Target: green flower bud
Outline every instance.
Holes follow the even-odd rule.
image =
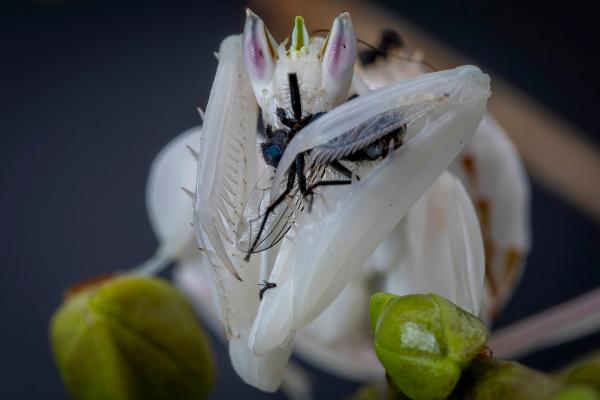
[[[557,395],[552,398],[552,400],[599,400],[600,398],[597,393],[594,389],[588,386],[575,386],[563,390]]]
[[[506,361],[488,358],[476,358],[464,372],[459,383],[449,400],[487,400],[500,399],[523,400],[600,400],[592,387],[581,385],[568,385],[553,377],[526,367],[516,362]]]
[[[595,353],[580,360],[565,368],[559,375],[565,382],[575,384],[586,384],[592,386],[596,391],[600,392],[600,353]]]
[[[435,294],[398,296],[378,292],[370,298],[370,316],[376,354],[393,382],[402,393],[415,400],[428,400],[445,399],[451,393],[460,377],[462,371],[484,346],[487,338],[487,332],[483,323],[475,316],[461,309],[444,298]]]
[[[54,356],[68,391],[76,399],[205,399],[214,385],[215,375],[213,354],[206,336],[201,328],[191,307],[182,295],[164,280],[130,276],[122,276],[87,285],[70,294],[51,319],[50,333]]]

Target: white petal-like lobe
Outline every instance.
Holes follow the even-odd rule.
[[[331,305],[324,310],[317,318],[302,330],[302,333],[311,336],[313,340],[321,343],[324,345],[330,345],[348,340],[368,321],[368,313],[369,295],[367,282],[364,279],[356,278],[340,294]]]
[[[405,229],[406,236],[405,250],[395,269],[390,272],[384,286],[384,291],[399,295],[419,293],[435,293],[443,296],[472,313],[479,315],[483,301],[483,286],[485,267],[483,243],[475,210],[461,182],[446,171],[412,208],[401,226]]]
[[[194,218],[197,236],[201,246],[217,254],[219,263],[223,265],[239,279],[238,272],[241,261],[231,256],[237,252],[233,244],[235,239],[235,227],[243,209],[243,204],[256,179],[256,125],[258,110],[252,89],[242,63],[241,35],[227,37],[221,44],[219,62],[205,117],[198,167],[196,191],[197,195],[194,207]]]
[[[193,217],[192,201],[181,189],[182,187],[194,190],[196,174],[196,162],[186,147],[187,144],[197,150],[202,128],[197,127],[180,134],[162,149],[153,162],[149,174],[146,193],[146,205],[151,226],[156,236],[167,253],[176,258],[182,257],[182,252],[197,252],[197,248],[194,244],[194,233],[191,224]]]
[[[524,167],[514,146],[507,135],[491,115],[486,114],[479,128],[473,138],[449,168],[463,183],[478,211],[487,255],[487,318],[503,307],[515,288],[523,271],[531,240],[529,208],[530,204],[529,184]]]
[[[368,318],[365,322],[366,327],[364,331],[365,334],[362,340],[346,340],[334,346],[327,346],[315,340],[313,336],[305,335],[303,331],[299,332],[295,338],[294,343],[294,349],[295,355],[301,359],[335,376],[348,380],[359,382],[376,382],[380,381],[385,372],[373,350],[373,342],[368,325]]]
[[[304,213],[297,219],[294,240],[284,240],[270,280],[279,286],[261,303],[249,343],[258,354],[288,343],[293,333],[312,321],[339,295],[378,246],[404,217],[413,205],[444,171],[472,136],[481,121],[489,94],[489,78],[474,67],[464,67],[433,76],[424,76],[403,87],[407,94],[401,91],[395,94],[400,98],[406,98],[418,88],[425,92],[436,93],[438,86],[446,93],[450,93],[450,100],[431,113],[421,129],[390,157],[375,168],[364,178],[349,187],[325,187],[315,199],[315,204],[311,213]],[[333,119],[343,125],[337,132],[342,132],[350,128],[337,113]],[[305,143],[319,143],[306,138],[292,152],[302,151]],[[346,118],[360,124],[352,114]],[[312,134],[321,134],[313,129]],[[379,102],[375,108],[383,106]]]
[[[229,352],[233,367],[237,374],[248,384],[267,392],[273,392],[278,389],[282,381],[287,363],[292,351],[291,341],[287,346],[259,355],[254,354],[248,346],[247,341],[237,340],[230,342]]]

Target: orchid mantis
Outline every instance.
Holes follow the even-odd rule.
[[[290,354],[295,333],[316,319],[342,292],[361,271],[371,256],[409,212],[411,208],[438,179],[475,132],[482,118],[489,93],[489,78],[476,67],[466,66],[416,77],[370,92],[355,73],[356,39],[349,13],[338,16],[327,39],[310,38],[301,18],[297,18],[290,49],[277,44],[258,16],[248,11],[244,34],[225,38],[218,53],[219,64],[206,112],[199,151],[194,210],[194,230],[203,255],[202,263],[211,278],[218,301],[219,313],[228,338],[233,366],[244,381],[265,391],[273,391],[279,386]],[[275,170],[273,182],[279,182],[299,154],[308,154],[307,165],[349,154],[365,143],[371,143],[386,133],[377,129],[406,127],[405,142],[397,149],[392,145],[383,161],[370,166],[350,185],[321,187],[311,211],[297,210],[291,229],[278,245],[245,262],[245,252],[236,247],[236,238],[243,219],[245,205],[260,175],[269,168],[257,154],[256,122],[260,112],[264,125],[277,129],[285,129],[280,109],[293,110],[289,93],[289,77],[292,73],[298,76],[301,109],[310,115],[323,114],[302,128],[288,143]],[[440,183],[439,193],[449,197],[448,208],[456,217],[447,223],[453,233],[440,243],[450,247],[451,264],[460,269],[456,302],[475,313],[480,309],[483,284],[483,247],[478,223],[472,206],[459,181],[447,175]],[[337,140],[338,144],[349,138],[359,138],[353,145],[327,152]],[[263,281],[277,283],[260,298],[257,284]],[[279,186],[271,185],[271,194],[278,193]],[[346,101],[354,92],[360,96],[352,101]]]
[[[488,112],[474,134],[470,129],[478,123],[474,105],[467,98],[455,104],[440,103],[435,111],[410,125],[403,146],[381,163],[362,171],[360,183],[319,191],[312,212],[300,212],[292,228],[279,245],[253,256],[249,263],[243,263],[244,252],[238,250],[234,239],[238,215],[258,178],[267,167],[257,152],[255,123],[259,113],[252,83],[244,66],[242,37],[229,37],[221,46],[219,66],[204,125],[180,134],[157,155],[150,171],[146,195],[149,218],[160,244],[155,255],[133,272],[152,275],[175,261],[174,279],[192,300],[204,322],[217,334],[225,330],[233,366],[244,381],[267,392],[280,388],[292,398],[310,398],[310,380],[288,359],[293,347],[294,354],[323,371],[348,380],[367,382],[381,379],[384,372],[373,351],[367,312],[368,297],[377,290],[402,295],[429,292],[440,294],[487,320],[508,300],[517,283],[530,247],[528,181],[516,149]],[[499,356],[520,355],[597,331],[600,322],[598,305],[598,290],[508,327],[492,335],[490,345]],[[359,93],[363,99],[369,89],[395,87],[399,94],[407,94],[404,84],[430,81],[430,89],[443,84],[414,63],[399,62],[390,56],[367,67],[355,66],[349,93]],[[208,240],[199,252],[195,234],[206,241],[213,225],[190,224],[194,215],[189,196],[196,202],[196,212],[227,220],[217,229],[234,270],[243,281],[235,279]],[[455,72],[446,80],[487,96],[486,79],[466,79]],[[422,54],[395,48],[393,53],[416,60]],[[261,281],[278,283],[259,299]],[[486,283],[482,294],[483,252],[481,233],[485,244]],[[198,195],[187,189],[195,186],[199,170],[205,182],[197,187]],[[209,199],[212,192],[218,204],[198,202],[198,198]],[[309,38],[308,44],[322,43],[320,38]],[[323,64],[314,60],[313,71]],[[400,221],[385,235],[395,219]],[[329,119],[340,106],[331,108]],[[488,279],[500,284],[492,287]]]

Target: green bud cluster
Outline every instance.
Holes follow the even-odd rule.
[[[485,344],[487,337],[487,331],[484,324],[475,316],[466,312],[444,298],[434,294],[399,296],[381,293],[371,296],[370,307],[371,326],[374,334],[374,343],[376,354],[394,384],[402,393],[415,400],[435,400],[447,398],[457,384],[462,371],[479,352]]]
[[[66,387],[73,398],[85,400],[92,399],[205,399],[214,385],[215,377],[214,358],[209,343],[190,305],[180,293],[164,280],[131,276],[121,276],[84,287],[68,296],[52,318],[50,329],[51,342],[55,358]]]

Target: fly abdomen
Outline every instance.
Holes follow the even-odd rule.
[[[403,132],[405,123],[403,123],[402,113],[398,111],[390,111],[390,112],[370,118],[358,126],[350,130],[311,150],[311,163],[319,164],[328,162],[334,160],[352,159],[352,157],[360,157],[361,160],[370,159],[369,157],[379,158],[382,148],[377,150],[380,140],[386,138],[387,142],[397,137]],[[374,145],[368,157],[364,151]],[[379,147],[384,146],[380,144]]]
[[[406,126],[403,126],[394,130],[367,146],[349,154],[341,159],[343,160],[352,162],[373,161],[386,157],[390,151],[390,146],[393,146],[393,152],[402,145],[406,131]]]

